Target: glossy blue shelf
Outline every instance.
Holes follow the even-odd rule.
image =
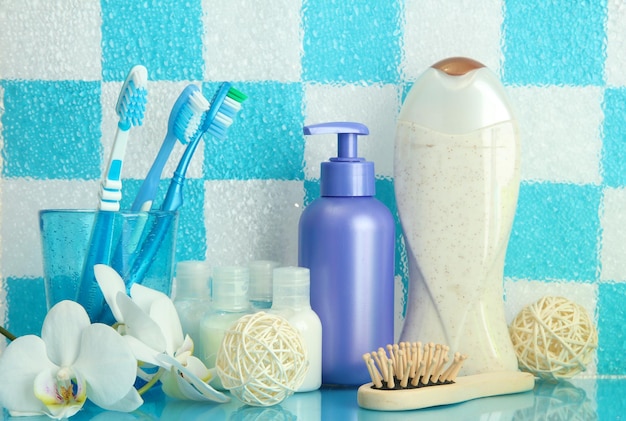
[[[502,420],[528,421],[540,419],[561,420],[617,420],[626,415],[626,379],[578,379],[572,382],[563,382],[552,384],[538,381],[533,391],[512,395],[478,399],[458,404],[412,411],[382,412],[363,409],[357,406],[357,388],[333,388],[325,387],[318,391],[295,394],[278,405],[267,407],[254,407],[245,405],[233,398],[229,404],[204,404],[175,400],[165,397],[157,387],[144,396],[145,403],[139,410],[128,414],[104,412],[89,403],[71,420],[160,420],[225,420],[234,421],[297,420],[312,421],[323,420],[358,421],[445,420]],[[48,419],[47,417],[23,418],[12,418],[4,411],[4,418],[17,420]]]

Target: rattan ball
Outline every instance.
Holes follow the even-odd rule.
[[[536,302],[523,308],[513,321],[509,329],[512,341],[518,359],[519,369],[532,373],[545,380],[555,382],[561,379],[569,378],[585,370],[593,356],[593,352],[597,347],[597,330],[583,307],[563,297],[548,296],[542,298]]]
[[[263,312],[258,312],[240,318],[226,333],[217,354],[216,365],[218,375],[223,385],[231,394],[244,403],[255,406],[268,406],[278,404],[297,390],[303,382],[308,368],[307,352],[301,335],[286,319],[280,316]]]

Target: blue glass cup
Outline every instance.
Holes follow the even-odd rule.
[[[178,215],[177,211],[115,212],[75,209],[46,209],[39,212],[44,281],[48,309],[62,300],[73,300],[84,306],[92,322],[110,323],[114,321],[93,274],[93,265],[101,263],[111,266],[118,272],[126,284],[127,292],[135,282],[170,295],[175,264],[175,256]]]

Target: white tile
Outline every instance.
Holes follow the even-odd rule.
[[[357,86],[353,85],[337,86],[318,84],[306,84],[305,89],[305,124],[314,124],[335,121],[349,121],[363,123],[368,127],[370,134],[366,136],[360,136],[358,143],[359,156],[374,162],[376,174],[380,176],[391,177],[393,172],[394,139],[396,127],[396,120],[400,106],[400,98],[398,87],[391,85]],[[305,179],[318,179],[320,175],[320,163],[337,156],[337,135],[305,136],[304,166]]]
[[[20,277],[35,277],[42,276],[38,214],[39,210],[49,208],[94,208],[97,201],[97,196],[99,181],[62,181],[56,180],[44,181],[21,179],[4,179],[2,187],[2,203],[0,217],[0,232],[1,244],[0,265],[3,277],[11,276]]]
[[[597,185],[601,183],[600,166],[600,158],[602,145],[601,128],[603,119],[602,104],[603,97],[601,88],[590,87],[546,86],[544,87],[508,87],[507,90],[519,124],[521,143],[521,178],[525,180],[559,182]]]
[[[275,260],[286,266],[297,266],[297,254],[298,224],[302,208],[304,190],[303,181],[252,180],[238,181],[234,180],[205,181],[205,220],[207,243],[207,260],[212,266],[233,265],[244,265],[253,260]]]
[[[605,188],[602,208],[600,219],[602,231],[601,239],[600,258],[601,267],[600,280],[607,281],[626,282],[626,230],[623,228],[626,227],[626,189],[622,188],[617,189],[611,188]]]
[[[483,0],[469,1],[447,0],[426,2],[418,0],[407,0],[405,5],[404,52],[403,74],[409,80],[414,80],[429,66],[447,57],[460,56],[469,57],[479,61],[498,74],[501,58],[500,42],[503,19],[503,7],[502,0]]]
[[[237,0],[225,2],[203,1],[205,31],[204,40],[205,80],[258,80],[299,81],[301,73],[302,30],[300,26],[302,1],[282,0],[269,0],[261,2],[253,0]]]
[[[623,23],[626,22],[626,2],[617,0],[607,2],[607,22],[606,26],[607,42],[605,66],[606,80],[607,84],[611,86],[626,86],[626,68],[623,63],[626,61],[626,25]]]
[[[582,283],[554,280],[550,282],[546,282],[530,280],[517,280],[505,279],[504,287],[505,293],[505,315],[507,323],[509,325],[524,307],[533,303],[546,296],[560,296],[568,299],[584,308],[593,323],[596,324],[597,290],[597,285]],[[583,377],[594,376],[597,372],[597,357],[595,354],[593,358],[586,370],[574,377]]]
[[[588,313],[592,320],[595,320],[596,307],[597,301],[597,285],[574,282],[553,280],[549,282],[530,280],[519,280],[505,279],[504,287],[505,293],[505,311],[507,324],[510,324],[517,315],[524,307],[533,303],[545,296],[561,296],[570,300],[582,306]]]
[[[124,161],[123,178],[144,179],[157,155],[168,130],[169,120],[172,108],[183,89],[187,86],[189,82],[148,82],[148,101],[143,125],[131,129]],[[102,172],[107,163],[112,146],[118,120],[115,107],[122,83],[117,82],[102,83],[102,95],[101,100],[103,112],[102,131],[102,140],[104,153]],[[187,178],[201,178],[204,152],[204,146],[201,142],[194,153],[193,158],[186,175]],[[185,148],[181,142],[177,141],[162,174],[162,178],[170,178],[174,171]]]
[[[100,80],[102,74],[101,41],[101,13],[99,0],[69,0],[63,2],[32,0],[22,1],[3,1],[0,13],[0,26],[2,33],[0,40],[0,49],[2,56],[0,63],[0,78],[11,79],[74,80]]]

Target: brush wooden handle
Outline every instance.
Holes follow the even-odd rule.
[[[504,371],[502,372],[494,372],[458,377],[453,384],[431,386],[413,389],[391,390],[384,390],[372,388],[373,383],[364,384],[358,389],[357,398],[359,406],[363,408],[382,411],[400,411],[417,409],[462,402],[478,398],[517,393],[532,390],[536,379],[532,374],[524,372],[514,372]]]

